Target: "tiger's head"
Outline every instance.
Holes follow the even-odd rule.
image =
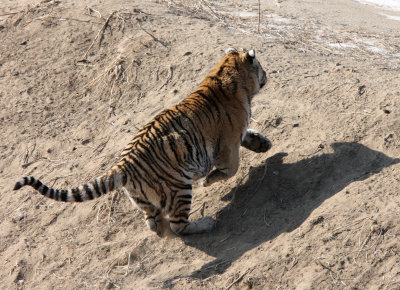
[[[238,50],[234,48],[230,47],[225,51],[226,55],[225,58],[235,58],[236,68],[239,73],[239,77],[246,80],[246,82],[250,82],[249,86],[253,88],[252,92],[250,94],[254,95],[266,84],[267,80],[266,73],[259,62],[256,58],[254,49],[248,51],[242,50]]]

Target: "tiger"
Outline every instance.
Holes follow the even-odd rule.
[[[15,185],[14,190],[18,190],[24,186],[29,185],[48,198],[65,202],[81,202],[94,199],[118,189],[122,189],[130,201],[143,212],[148,228],[160,236],[165,223],[177,235],[195,234],[209,232],[215,227],[216,221],[209,215],[193,221],[189,221],[191,207],[193,182],[203,178],[203,186],[207,187],[217,182],[234,176],[239,166],[239,152],[241,146],[257,153],[267,152],[272,146],[271,141],[256,130],[248,129],[251,113],[251,100],[267,82],[266,73],[256,58],[254,49],[248,51],[228,48],[219,64],[212,69],[196,90],[176,105],[159,113],[139,131],[122,152],[120,160],[104,174],[83,185],[68,189],[55,189],[47,186],[38,179],[31,176],[22,177]]]

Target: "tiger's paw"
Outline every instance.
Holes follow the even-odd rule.
[[[211,216],[206,216],[199,219],[194,222],[196,224],[197,230],[196,232],[198,233],[205,232],[209,232],[215,228],[216,222]]]
[[[203,187],[208,187],[213,183],[209,177],[210,175],[209,173],[204,179],[201,184]]]
[[[192,222],[186,221],[187,222],[180,221],[182,222],[170,222],[170,227],[172,231],[179,235],[184,235],[197,234],[206,232],[210,232],[215,226],[216,222],[212,217],[208,216],[207,216]]]
[[[201,184],[203,187],[207,187],[211,185],[207,179],[206,177],[201,183]]]
[[[258,137],[257,142],[259,143],[256,149],[254,150],[253,151],[257,153],[262,153],[267,151],[271,149],[272,145],[271,141],[266,137],[260,134]]]
[[[255,130],[251,129],[247,130],[245,138],[242,143],[242,146],[254,152],[258,153],[262,153],[268,151],[272,146],[272,144],[270,140],[257,131]]]

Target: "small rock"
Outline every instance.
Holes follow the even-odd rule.
[[[322,223],[324,221],[324,217],[322,216],[320,216],[315,219],[311,221],[312,226],[313,225],[316,225]]]
[[[381,228],[379,225],[375,224],[371,226],[371,233],[380,233],[382,229]]]
[[[278,127],[282,122],[282,118],[281,117],[277,117],[275,120],[275,127]]]
[[[25,218],[25,215],[23,214],[19,214],[19,215],[13,218],[12,220],[14,223],[18,223],[16,222],[20,221]]]
[[[391,133],[387,135],[384,139],[385,142],[388,142],[389,140],[389,139],[393,138],[393,134]]]
[[[360,87],[359,85],[358,92],[358,93],[360,96],[364,94],[366,89],[366,86],[365,85],[361,85]]]

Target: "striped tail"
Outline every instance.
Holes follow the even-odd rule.
[[[70,189],[57,189],[51,188],[43,184],[40,180],[35,178],[36,177],[28,176],[23,178],[14,185],[14,190],[18,190],[22,187],[28,185],[34,188],[46,197],[59,201],[70,202],[81,202],[89,200],[92,200],[123,186],[127,183],[127,177],[121,165],[116,165],[105,174],[103,176],[99,177],[94,180],[78,187]]]

